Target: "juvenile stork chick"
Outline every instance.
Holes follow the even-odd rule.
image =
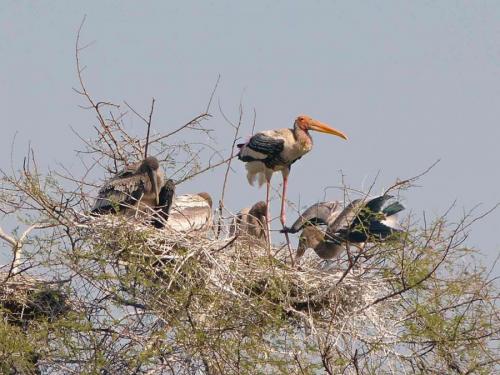
[[[99,191],[95,202],[92,209],[93,213],[101,214],[110,213],[119,213],[128,216],[135,216],[139,213],[153,215],[160,214],[163,218],[167,217],[175,190],[175,186],[171,180],[165,180],[165,176],[156,158],[151,156],[138,163],[130,164],[110,179],[106,181]],[[156,227],[155,218],[154,223]]]
[[[266,203],[263,201],[259,201],[252,206],[242,209],[237,215],[235,225],[231,226],[230,234],[233,235],[245,236],[259,240],[266,240],[266,230],[265,232],[266,224]]]
[[[172,229],[178,232],[205,232],[212,227],[213,223],[212,204],[212,199],[210,195],[205,192],[194,194],[185,194],[176,196],[171,207],[168,220],[166,224],[166,228]]]
[[[342,203],[337,201],[327,202],[321,202],[313,205],[303,212],[293,225],[289,228],[284,228],[281,232],[294,233],[302,230],[297,251],[296,258],[302,257],[308,248],[312,248],[320,258],[327,260],[336,258],[348,244],[357,244],[377,240],[382,241],[394,233],[402,230],[395,215],[405,209],[398,201],[386,204],[392,197],[386,194],[369,199],[356,199],[342,209]]]

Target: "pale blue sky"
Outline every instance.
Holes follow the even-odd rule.
[[[243,135],[250,133],[251,111],[257,110],[257,130],[290,126],[297,115],[303,112],[343,130],[350,138],[348,142],[314,133],[315,149],[293,167],[289,197],[306,205],[323,199],[325,186],[340,184],[340,168],[351,186],[366,189],[378,171],[377,193],[397,179],[415,175],[438,159],[443,161],[420,182],[421,186],[405,193],[405,205],[419,215],[425,210],[429,218],[441,213],[456,199],[457,204],[450,217],[455,218],[481,202],[483,211],[500,201],[499,141],[500,137],[500,1],[275,1],[271,2],[201,1],[123,1],[119,2],[87,1],[1,1],[0,6],[0,102],[2,107],[0,150],[0,168],[9,166],[11,140],[17,130],[17,147],[21,156],[30,140],[43,166],[55,166],[59,161],[76,168],[73,150],[81,145],[68,126],[89,135],[94,116],[77,108],[82,102],[71,89],[77,85],[74,58],[75,33],[84,14],[88,15],[82,38],[96,42],[84,55],[88,87],[96,99],[125,100],[146,113],[151,97],[158,99],[154,123],[159,130],[171,129],[202,111],[219,73],[222,79],[216,97],[230,116],[236,118],[241,97],[247,115]],[[235,210],[264,198],[265,191],[247,186],[243,163],[234,164],[237,173],[231,175],[226,205]],[[500,211],[495,212],[474,227],[468,244],[482,248],[492,259],[500,249],[499,229]],[[223,169],[178,187],[181,192],[207,190],[218,200]],[[216,117],[209,122],[226,154],[232,145],[229,130],[214,106]],[[328,199],[342,199],[339,193],[330,189]],[[142,125],[136,121],[138,132],[142,135]]]

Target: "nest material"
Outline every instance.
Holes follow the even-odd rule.
[[[70,310],[70,308],[67,295],[59,289],[49,285],[45,280],[25,275],[17,275],[7,278],[7,274],[0,274],[3,281],[0,285],[0,307],[5,319],[10,323],[23,325],[35,319],[44,319],[53,320]]]
[[[162,278],[160,282],[165,293],[182,288],[199,288],[202,283],[207,292],[219,296],[228,301],[238,301],[243,304],[250,299],[258,298],[281,308],[287,316],[302,317],[306,314],[325,322],[341,319],[349,314],[353,317],[358,313],[361,319],[366,319],[367,314],[378,315],[377,307],[370,307],[370,303],[387,292],[387,281],[358,269],[346,273],[338,269],[322,270],[319,259],[305,257],[300,268],[291,267],[286,249],[271,248],[271,258],[266,245],[259,241],[250,242],[247,238],[237,238],[229,236],[216,239],[211,231],[187,233],[182,233],[171,230],[156,230],[140,223],[130,223],[120,217],[109,216],[92,219],[87,229],[91,229],[93,248],[108,248],[113,255],[113,261],[120,261],[124,264],[143,267],[145,272],[154,270],[151,274]],[[195,276],[184,269],[186,265],[195,263],[197,268]]]

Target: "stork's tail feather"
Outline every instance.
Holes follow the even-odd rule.
[[[370,221],[368,228],[368,232],[372,235],[380,239],[383,239],[389,236],[395,232],[401,232],[402,230],[401,226],[398,221],[395,215],[400,212],[404,210],[405,208],[400,202],[396,201],[390,204],[385,207],[382,205],[389,199],[393,197],[388,195],[376,198],[374,199],[383,198],[381,204],[376,206],[377,212],[382,212],[386,218],[382,220],[376,219]]]
[[[388,217],[396,214],[400,212],[406,208],[400,203],[396,201],[385,207],[382,211],[384,214],[384,215]]]

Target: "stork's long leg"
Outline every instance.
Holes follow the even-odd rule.
[[[280,220],[282,224],[283,228],[285,228],[286,221],[285,208],[286,200],[286,196],[288,181],[288,176],[289,170],[288,170],[283,173],[283,189],[282,196],[281,209]],[[285,234],[286,240],[292,266],[293,268],[294,264],[294,260],[290,243],[288,232],[285,232]]]
[[[270,234],[270,187],[271,187],[270,183],[270,179],[266,178],[266,211],[265,215],[266,219],[266,236],[268,243],[268,247],[271,243]]]
[[[286,222],[285,206],[286,202],[286,196],[288,180],[288,176],[287,174],[283,174],[283,188],[282,197],[281,208],[280,219],[283,226],[285,226]]]

